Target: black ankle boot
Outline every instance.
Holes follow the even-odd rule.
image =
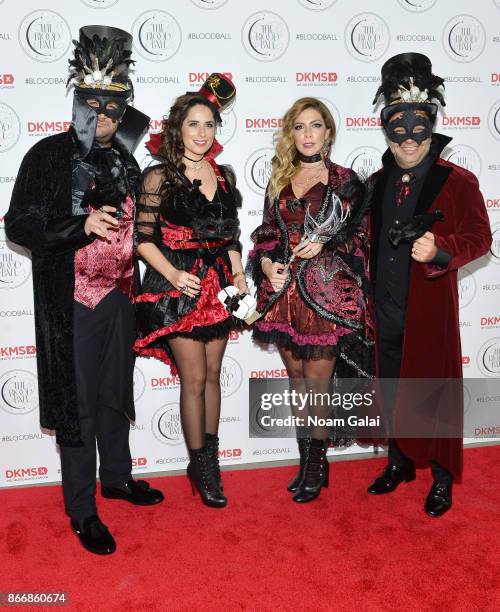
[[[300,457],[299,467],[299,471],[290,483],[286,489],[290,492],[295,492],[304,476],[304,469],[306,458],[310,445],[310,438],[301,438],[303,437],[297,439],[298,446]]]
[[[220,466],[219,461],[219,437],[215,434],[206,433],[205,436],[206,446],[208,457],[215,474],[220,490],[223,491],[223,486],[221,476]]]
[[[207,452],[207,447],[197,449],[189,449],[190,461],[187,468],[187,471],[191,484],[193,495],[195,494],[195,487],[199,494],[204,504],[211,507],[224,507],[227,503],[227,499],[222,493],[218,485],[215,473]]]
[[[326,457],[326,451],[328,447],[328,441],[315,439],[311,439],[304,467],[304,475],[293,497],[294,502],[303,503],[311,501],[318,497],[320,493],[321,487],[328,487],[329,481],[329,464]]]

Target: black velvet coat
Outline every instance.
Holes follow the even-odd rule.
[[[10,240],[31,250],[32,260],[40,415],[41,427],[56,430],[57,443],[66,446],[81,446],[77,405],[73,341],[73,304],[75,280],[74,269],[74,255],[77,250],[89,244],[92,240],[83,232],[87,215],[73,216],[72,211],[72,161],[77,155],[76,141],[71,131],[45,138],[34,145],[23,159],[13,191],[9,210],[5,218],[6,234]],[[134,418],[133,404],[125,409],[129,417]]]

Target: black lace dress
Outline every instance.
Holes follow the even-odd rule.
[[[212,166],[217,178],[217,190],[211,203],[199,190],[200,182],[196,180],[192,183],[182,174],[182,185],[172,180],[165,180],[165,164],[159,165],[147,170],[143,177],[142,188],[137,207],[137,231],[139,243],[153,242],[176,269],[188,271],[201,279],[201,291],[197,296],[191,297],[179,292],[164,276],[148,265],[143,279],[141,292],[135,298],[137,306],[138,337],[133,348],[139,356],[152,356],[171,366],[172,373],[177,373],[168,344],[168,338],[183,336],[203,341],[224,337],[238,324],[218,299],[217,294],[224,287],[233,283],[229,250],[241,252],[237,211],[241,203],[241,196],[236,188],[234,175],[228,167],[218,166],[212,161]]]

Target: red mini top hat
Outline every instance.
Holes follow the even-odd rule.
[[[212,73],[207,79],[198,92],[192,94],[195,95],[200,95],[206,98],[215,106],[217,110],[223,110],[234,100],[236,93],[236,88],[232,81],[226,76],[221,73]],[[157,155],[162,143],[161,132],[154,134],[150,134],[150,139],[145,145],[152,155]],[[223,146],[215,139],[210,151],[206,155],[207,158],[214,158],[223,151]]]
[[[200,89],[198,93],[208,99],[218,110],[222,110],[226,107],[233,101],[236,94],[236,89],[234,84],[227,76],[220,73],[212,73],[207,79]]]

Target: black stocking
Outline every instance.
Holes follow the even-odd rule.
[[[222,339],[215,339],[205,344],[206,364],[205,408],[205,433],[217,434],[219,425],[221,405],[221,395],[220,376],[222,360],[227,342],[227,338]]]
[[[309,412],[311,416],[321,419],[326,419],[332,417],[332,410],[329,401],[326,401],[326,395],[331,395],[331,380],[336,364],[336,358],[329,359],[309,360],[304,362],[304,377],[306,380],[307,391],[311,390],[316,399],[310,402],[309,407]],[[311,427],[311,438],[326,440],[329,436],[329,432],[327,427],[319,425]],[[325,394],[325,401],[321,401],[321,394]]]
[[[180,416],[186,444],[189,449],[198,449],[203,447],[205,443],[205,398],[206,376],[207,371],[205,346],[203,342],[181,337],[169,339],[169,345],[173,354],[181,382],[180,399]]]
[[[290,350],[280,347],[279,352],[287,371],[289,378],[289,389],[298,393],[304,394],[306,390],[304,378],[304,361],[300,359],[295,358]],[[308,408],[307,406],[303,409],[298,408],[300,406],[292,405],[292,412],[293,416],[303,419],[304,427],[297,428],[296,433],[297,438],[308,437],[309,433],[309,429],[307,425]]]

